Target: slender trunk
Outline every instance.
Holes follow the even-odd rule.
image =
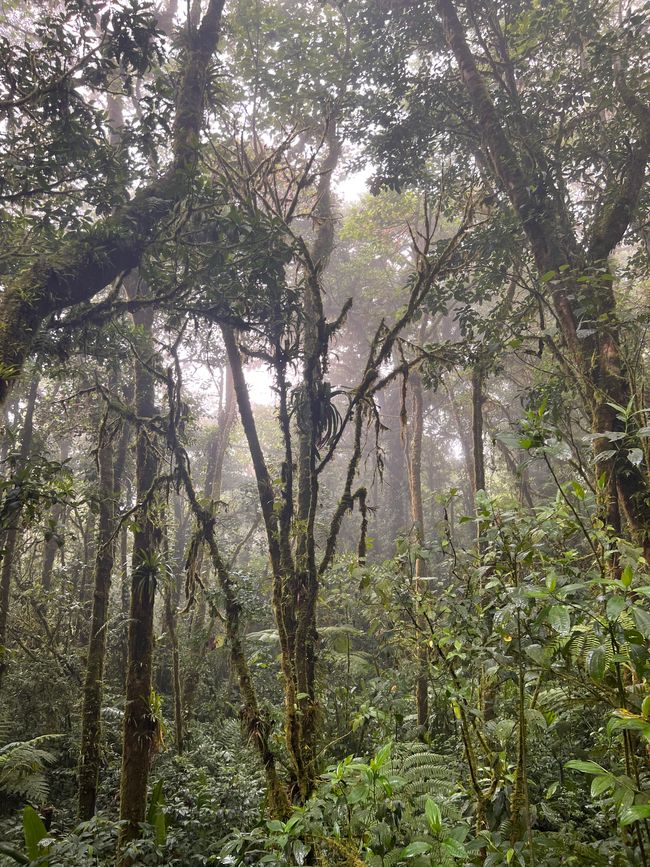
[[[46,592],[50,591],[54,564],[56,556],[60,549],[60,545],[58,533],[60,523],[64,514],[64,503],[58,502],[52,508],[50,515],[50,523],[49,536],[44,542],[43,560],[41,570],[41,587]]]
[[[86,644],[88,640],[89,589],[96,559],[96,531],[97,513],[89,508],[83,530],[83,541],[84,562],[82,566],[79,582],[78,594],[79,604],[79,612],[76,625],[76,634],[77,640],[80,645]]]
[[[285,702],[285,738],[296,781],[303,776],[297,707],[297,691],[294,666],[295,624],[292,619],[291,591],[295,584],[295,571],[291,554],[286,544],[286,536],[277,517],[284,520],[285,516],[277,507],[273,484],[259,439],[243,369],[242,360],[234,331],[229,326],[222,326],[222,332],[230,366],[241,421],[248,444],[257,483],[260,506],[266,531],[269,555],[273,577],[273,606],[280,639],[281,653],[281,665],[284,682]],[[243,696],[251,676],[240,670],[239,677]],[[233,652],[233,664],[236,669],[240,666],[239,655]],[[238,608],[234,599],[231,615],[238,619]],[[287,500],[291,495],[290,485],[287,489]],[[231,624],[228,629],[238,632]]]
[[[478,491],[485,490],[485,468],[483,434],[483,387],[484,377],[481,362],[477,360],[472,370],[472,443],[474,496]]]
[[[125,822],[120,838],[120,852],[126,843],[139,835],[139,826],[145,818],[150,757],[157,724],[151,709],[154,609],[161,530],[154,487],[159,469],[158,452],[151,433],[144,424],[137,430],[136,451],[136,497],[140,507],[136,515],[137,524],[133,536],[133,544],[126,695],[120,800],[120,819]],[[155,396],[155,376],[147,365],[153,363],[155,355],[152,338],[153,311],[148,307],[134,315],[134,321],[141,330],[142,340],[135,362],[135,407],[138,418],[146,421],[156,415]],[[119,860],[121,867],[133,863],[121,853]]]
[[[423,422],[423,391],[420,374],[416,371],[411,373],[409,379],[412,402],[410,422],[406,429],[406,445],[410,508],[412,527],[412,540],[419,549],[424,543],[424,514],[423,509],[421,467],[422,460]],[[428,721],[428,659],[427,646],[421,635],[422,618],[417,611],[421,606],[425,588],[421,578],[424,572],[425,562],[418,549],[415,561],[416,647],[417,668],[416,689],[417,726],[426,726]]]
[[[400,392],[399,383],[392,383],[386,390],[384,405],[382,409],[382,421],[388,428],[384,440],[384,446],[386,453],[384,476],[384,494],[382,506],[382,513],[379,517],[380,526],[385,526],[388,531],[375,541],[379,555],[388,558],[393,556],[395,551],[395,541],[405,530],[407,522],[406,501],[405,492],[408,488],[405,470],[405,458],[401,440],[399,419],[400,407]],[[395,363],[399,363],[398,358]]]
[[[222,408],[219,413],[217,427],[209,448],[204,489],[204,496],[216,505],[221,497],[224,459],[229,445],[231,432],[236,418],[236,403],[231,374],[227,365],[224,372],[224,386],[225,394]],[[191,624],[190,637],[192,651],[188,670],[185,679],[183,693],[183,702],[186,714],[192,714],[197,690],[200,682],[206,654],[206,637],[204,627],[207,607],[205,596],[202,593]],[[199,552],[195,568],[199,573],[203,572],[204,585],[209,573],[210,562],[203,563],[203,547]]]
[[[21,508],[13,510],[5,528],[0,528],[1,533],[0,538],[2,543],[0,577],[0,687],[1,689],[7,667],[7,626],[11,589],[11,580],[19,534]],[[38,390],[39,376],[35,375],[31,382],[27,400],[21,435],[17,469],[19,470],[25,463],[30,453],[33,437],[33,422]]]
[[[457,401],[453,395],[449,387],[445,382],[445,387],[450,407],[456,426],[458,437],[461,447],[467,480],[467,484],[463,484],[463,498],[468,515],[475,509],[475,500],[473,483],[474,477],[474,465],[468,425],[466,424]]]
[[[180,673],[179,647],[176,627],[177,625],[176,611],[173,605],[172,596],[172,588],[168,587],[165,594],[165,620],[170,639],[172,662],[172,686],[174,711],[175,743],[178,755],[182,754],[184,750],[183,719],[183,706]]]
[[[101,429],[98,453],[99,485],[99,508],[97,552],[92,614],[83,697],[79,776],[78,813],[80,821],[87,821],[94,816],[99,776],[101,725],[100,720],[110,586],[114,555],[113,539],[115,506],[113,445],[110,433]]]
[[[303,368],[301,401],[298,414],[298,475],[296,563],[295,584],[289,604],[289,623],[295,621],[294,667],[298,697],[298,718],[297,746],[300,753],[298,783],[303,801],[307,800],[314,787],[317,773],[315,763],[316,712],[315,673],[317,632],[316,617],[319,584],[315,548],[315,526],[319,489],[316,461],[330,399],[324,378],[327,359],[328,336],[322,301],[321,277],[334,248],[334,216],[332,194],[332,175],[338,164],[343,149],[338,135],[336,113],[329,116],[325,138],[327,152],[321,171],[314,216],[317,228],[308,263],[303,298]]]
[[[130,603],[130,587],[128,541],[128,530],[125,523],[120,530],[120,594],[121,610],[124,623],[120,631],[120,661],[121,681],[126,691],[126,677],[128,661],[128,622]]]
[[[106,645],[106,635],[112,571],[114,566],[115,536],[117,521],[117,509],[120,495],[130,431],[129,425],[125,423],[116,449],[114,449],[112,435],[104,422],[100,425],[98,455],[99,500],[98,533],[96,543],[96,557],[94,573],[94,591],[83,695],[79,777],[78,814],[81,821],[88,821],[95,813],[101,754],[101,714]]]

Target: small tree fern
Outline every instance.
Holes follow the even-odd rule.
[[[54,762],[55,758],[52,752],[43,749],[42,745],[61,736],[51,734],[47,734],[25,741],[18,741],[7,743],[0,747],[0,794],[8,795],[37,803],[43,803],[48,797],[48,786],[46,774],[46,767]],[[6,739],[7,726],[0,726],[0,742]]]

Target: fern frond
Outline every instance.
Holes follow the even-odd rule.
[[[55,760],[55,756],[50,752],[41,748],[42,743],[61,737],[60,735],[43,735],[27,741],[20,741],[6,744],[0,748],[0,793],[14,796],[37,802],[42,802],[46,800],[48,795],[48,786],[45,772],[46,766],[51,765]]]

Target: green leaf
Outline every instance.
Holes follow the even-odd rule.
[[[607,600],[606,607],[606,615],[608,620],[612,622],[616,620],[626,606],[626,601],[622,596],[614,595]]]
[[[43,854],[40,845],[40,841],[47,837],[47,830],[42,820],[34,808],[28,805],[23,809],[23,830],[26,850],[31,860],[36,860]]]
[[[153,786],[147,816],[147,822],[154,827],[154,838],[157,845],[163,845],[166,841],[167,834],[166,819],[163,808],[165,803],[163,789],[163,780],[159,779]]]
[[[631,566],[627,565],[623,570],[621,574],[621,582],[627,589],[632,583],[634,575],[634,571]]]
[[[550,784],[547,788],[544,794],[544,798],[547,800],[551,798],[555,793],[559,787],[559,782],[556,781]]]
[[[266,826],[269,831],[273,833],[281,833],[284,829],[284,823],[278,820],[269,820],[266,822]]]
[[[588,653],[587,660],[587,666],[589,674],[591,677],[598,681],[602,681],[605,673],[606,665],[606,651],[602,646],[594,649]]]
[[[615,785],[615,781],[613,777],[609,775],[601,774],[593,778],[591,786],[591,797],[594,798],[598,796]]]
[[[430,798],[427,798],[425,805],[425,813],[429,827],[434,835],[438,835],[442,829],[442,817],[439,805]]]
[[[626,826],[642,820],[650,818],[650,804],[643,804],[629,807],[622,812],[619,820],[621,825]]]
[[[571,486],[573,490],[575,496],[580,500],[585,500],[585,493],[584,488],[575,480],[571,482]]]
[[[598,774],[596,775],[604,774],[608,775],[608,772],[601,766],[594,762],[579,760],[571,760],[565,764],[566,768],[571,769],[588,774]]]
[[[550,270],[541,275],[540,280],[541,283],[547,283],[551,281],[556,275],[556,270]]]
[[[549,608],[547,615],[548,621],[555,631],[562,635],[566,635],[570,634],[571,628],[571,622],[569,609],[564,606],[558,605],[554,605]]]
[[[423,841],[415,841],[403,849],[401,853],[401,858],[412,858],[421,855],[429,854],[431,850],[431,844]]]
[[[642,703],[641,709],[641,713],[644,718],[649,719],[650,717],[650,695],[645,697]]]
[[[633,616],[637,627],[639,631],[646,639],[650,639],[650,615],[643,609],[637,606],[633,610]]]
[[[442,842],[441,848],[449,855],[454,858],[465,859],[468,857],[467,849],[458,841],[451,837],[447,837]]]

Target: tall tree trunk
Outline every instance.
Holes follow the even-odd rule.
[[[51,526],[49,527],[50,537],[45,539],[41,572],[41,586],[46,593],[50,590],[53,570],[57,553],[62,549],[63,541],[59,532],[60,524],[63,528],[66,511],[65,504],[57,501],[51,509],[49,522]],[[62,441],[60,449],[60,459],[63,463],[69,456],[69,443],[66,439]]]
[[[151,707],[154,610],[159,551],[162,533],[154,488],[159,468],[158,452],[151,432],[145,422],[156,414],[155,395],[155,377],[148,365],[155,363],[155,351],[152,338],[153,313],[150,307],[134,313],[134,322],[141,331],[141,342],[135,362],[135,406],[137,417],[144,422],[137,431],[136,450],[136,497],[140,506],[136,515],[136,528],[133,535],[130,614],[128,638],[128,653],[120,802],[120,819],[125,822],[120,838],[120,866],[132,863],[124,854],[124,845],[139,835],[139,825],[145,818],[150,758],[157,725]]]
[[[121,628],[119,645],[120,651],[119,660],[122,683],[126,692],[126,678],[128,662],[128,621],[130,605],[130,586],[128,540],[128,530],[125,523],[120,530],[120,599],[123,624]]]
[[[174,711],[174,721],[175,743],[178,755],[182,754],[184,750],[183,717],[183,699],[181,687],[180,669],[179,646],[177,632],[177,618],[173,600],[173,594],[172,587],[168,586],[165,592],[165,623],[169,634],[172,660],[172,687]]]
[[[50,527],[48,531],[50,535],[44,542],[43,559],[41,569],[41,588],[48,593],[51,587],[51,582],[56,556],[60,549],[59,534],[60,524],[65,513],[65,508],[63,503],[59,502],[52,507],[50,514]]]
[[[307,265],[303,301],[303,360],[302,391],[298,413],[298,464],[297,531],[295,565],[295,584],[289,604],[292,609],[286,624],[295,623],[294,667],[298,700],[298,749],[300,753],[298,783],[303,801],[307,800],[314,787],[317,773],[315,763],[316,711],[315,670],[317,633],[316,616],[319,583],[315,549],[315,524],[318,502],[319,487],[316,466],[319,442],[330,399],[324,379],[328,345],[327,327],[323,309],[321,279],[334,247],[334,214],[332,194],[332,177],[341,156],[342,145],[338,136],[336,111],[328,117],[325,137],[327,153],[322,166],[317,192],[317,203],[313,214],[317,229]]]
[[[114,565],[115,535],[117,526],[117,512],[130,432],[130,426],[125,422],[116,450],[113,445],[113,434],[108,430],[105,419],[100,425],[98,451],[99,501],[98,532],[96,543],[96,558],[94,572],[94,588],[91,621],[83,695],[79,774],[78,812],[80,820],[87,821],[94,815],[99,777],[101,749],[101,713],[106,646],[106,633],[112,572]]]
[[[19,534],[21,512],[23,508],[13,509],[5,528],[0,528],[0,544],[2,544],[0,578],[0,687],[1,689],[7,667],[7,627],[11,588],[11,580]],[[21,434],[17,470],[23,467],[29,455],[33,439],[33,421],[38,391],[39,377],[36,373],[31,380],[28,394]]]
[[[473,468],[473,485],[475,498],[477,492],[485,489],[485,467],[483,433],[483,402],[484,398],[483,389],[484,375],[480,360],[474,364],[472,371],[472,446]]]
[[[98,449],[99,505],[97,551],[92,614],[83,697],[79,776],[78,809],[79,820],[86,821],[91,819],[95,811],[100,763],[100,745],[101,729],[100,720],[110,585],[113,566],[113,539],[115,507],[114,461],[112,437],[102,424]]]
[[[386,533],[376,540],[377,550],[380,557],[389,558],[395,555],[395,542],[400,534],[405,532],[407,521],[406,493],[408,486],[405,468],[405,458],[400,430],[400,385],[397,381],[386,388],[381,415],[383,423],[389,427],[384,437],[385,459],[382,511],[378,518],[380,526],[386,526]]]
[[[413,371],[409,377],[412,406],[405,444],[407,455],[407,464],[410,508],[412,525],[411,538],[419,548],[424,542],[424,516],[422,494],[422,451],[424,414],[423,409],[423,393],[421,377],[417,371]],[[424,572],[425,562],[419,550],[415,560],[416,628],[416,655],[418,672],[416,682],[416,702],[418,726],[425,727],[428,721],[428,657],[427,646],[424,640],[424,628],[423,617],[418,614],[417,609],[421,606],[425,588],[421,579]]]

